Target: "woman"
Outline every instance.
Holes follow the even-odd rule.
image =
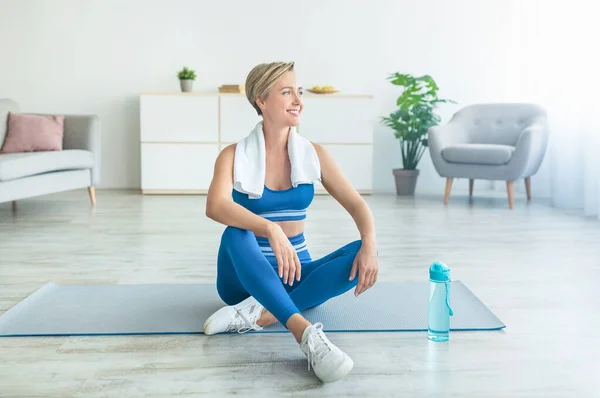
[[[262,120],[246,139],[225,148],[217,158],[207,198],[206,213],[209,218],[228,226],[223,233],[218,255],[217,288],[219,295],[228,306],[219,310],[206,321],[203,328],[206,335],[224,332],[258,330],[279,321],[293,334],[317,376],[324,382],[332,382],[345,376],[353,368],[353,361],[324,335],[321,322],[313,325],[301,315],[301,311],[316,306],[355,287],[356,296],[373,286],[377,279],[378,267],[374,220],[367,204],[346,180],[331,155],[322,146],[312,143],[295,132],[303,107],[303,89],[297,85],[293,63],[278,62],[258,65],[249,74],[246,81],[246,96]],[[321,182],[324,187],[352,216],[360,233],[361,238],[318,260],[312,260],[304,242],[305,211],[314,198],[314,180]]]

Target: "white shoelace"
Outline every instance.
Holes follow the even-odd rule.
[[[308,370],[310,371],[311,367],[316,361],[321,359],[325,357],[325,355],[332,351],[331,347],[329,346],[329,342],[322,331],[323,325],[321,322],[318,322],[313,325],[317,332],[310,333],[307,339],[308,351]]]
[[[260,317],[258,316],[256,317],[255,322],[252,322],[243,315],[241,310],[236,308],[236,312],[237,314],[233,321],[230,324],[227,331],[236,331],[241,334],[245,333],[252,330],[262,330],[263,328],[256,324],[256,320]]]

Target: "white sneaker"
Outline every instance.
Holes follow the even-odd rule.
[[[312,367],[317,377],[326,383],[334,382],[342,378],[352,370],[354,364],[352,359],[331,342],[327,338],[322,330],[323,325],[319,322],[306,328],[303,334],[300,346],[302,350],[308,359],[308,370]]]
[[[245,333],[251,330],[262,330],[262,327],[256,324],[262,313],[264,307],[256,300],[252,296],[235,305],[223,307],[217,311],[206,320],[203,326],[203,332],[207,335],[212,335],[218,333],[231,332],[235,331],[239,333]]]

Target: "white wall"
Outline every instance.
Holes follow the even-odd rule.
[[[393,111],[399,90],[385,80],[388,74],[396,71],[432,75],[441,87],[440,95],[460,103],[440,110],[445,122],[458,107],[481,101],[526,101],[539,99],[533,51],[544,37],[539,21],[543,19],[542,1],[472,0],[404,0],[351,1],[347,0],[308,0],[290,3],[275,0],[231,1],[163,0],[116,1],[112,0],[0,0],[0,97],[14,98],[25,112],[94,113],[101,118],[103,131],[102,188],[140,187],[138,93],[152,91],[179,91],[176,71],[184,65],[196,68],[198,75],[195,91],[214,91],[223,83],[242,83],[249,70],[258,63],[276,60],[294,60],[304,85],[331,84],[349,93],[370,93],[375,95],[379,116]],[[392,192],[394,188],[391,168],[400,166],[400,149],[390,129],[377,125],[375,142],[374,190]],[[444,181],[438,177],[426,154],[420,166],[419,192],[442,192]],[[534,186],[534,194],[547,194],[546,182]],[[465,188],[462,180],[456,189]],[[544,181],[543,169],[539,181]]]

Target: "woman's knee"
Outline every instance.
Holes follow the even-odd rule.
[[[221,283],[217,282],[217,292],[219,296],[223,302],[230,306],[237,304],[244,300],[250,296],[246,291],[230,284],[221,282]]]
[[[360,240],[356,240],[348,244],[345,249],[355,255],[358,253],[362,246],[362,240],[358,239]]]
[[[362,240],[359,239],[350,243],[346,246],[347,250],[355,255],[358,254],[359,251],[362,247]],[[378,251],[377,249],[376,254],[378,257]]]
[[[237,242],[241,241],[245,239],[251,238],[255,235],[251,231],[230,226],[227,226],[222,235],[222,242]]]

